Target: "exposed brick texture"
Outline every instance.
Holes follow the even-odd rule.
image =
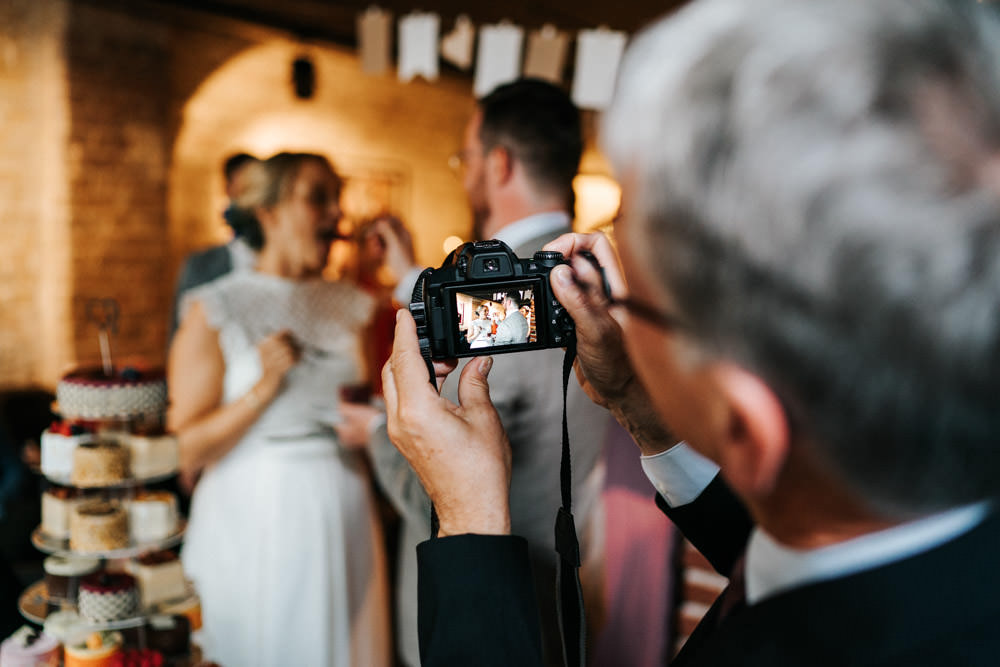
[[[468,234],[469,220],[460,183],[447,167],[447,157],[460,147],[462,128],[473,106],[468,80],[400,83],[390,74],[372,78],[361,73],[353,52],[297,43],[264,29],[188,14],[152,16],[121,3],[113,10],[76,0],[5,0],[0,3],[0,301],[0,388],[51,387],[69,366],[99,360],[97,328],[86,320],[86,303],[92,298],[115,298],[122,312],[114,347],[117,358],[141,358],[153,364],[165,362],[167,317],[177,270],[185,253],[224,239],[221,161],[234,150],[248,150],[264,155],[285,148],[326,153],[350,180],[346,194],[349,213],[364,214],[385,206],[402,214],[414,231],[419,262],[439,263],[445,236]],[[291,59],[307,51],[317,65],[316,97],[306,101],[294,98],[289,80]]]

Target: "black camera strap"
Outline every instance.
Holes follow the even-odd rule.
[[[558,511],[555,526],[555,545],[557,554],[556,571],[556,609],[563,644],[564,664],[568,667],[585,665],[586,628],[582,589],[579,576],[581,561],[580,549],[572,511],[572,477],[567,410],[568,383],[576,356],[576,338],[571,336],[566,347],[563,366],[563,392],[562,447],[560,467],[560,477],[562,505]]]

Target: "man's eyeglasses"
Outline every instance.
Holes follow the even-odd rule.
[[[677,316],[656,307],[628,297],[615,297],[611,294],[608,299],[610,307],[618,306],[623,308],[632,316],[643,320],[650,324],[666,330],[684,329],[687,325]]]
[[[650,324],[667,330],[684,329],[688,327],[681,318],[667,311],[634,299],[630,297],[615,297],[612,293],[610,287],[603,270],[595,256],[588,251],[580,251],[579,255],[588,260],[600,274],[602,281],[601,290],[611,307],[622,307],[632,316],[643,320]],[[595,288],[574,277],[574,279],[580,289],[589,290]]]

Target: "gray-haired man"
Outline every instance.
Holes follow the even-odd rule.
[[[623,185],[626,213],[616,232],[624,273],[604,238],[569,236],[547,247],[571,255],[588,248],[603,262],[618,305],[609,309],[599,290],[579,288],[567,267],[552,271],[554,291],[578,323],[581,372],[590,388],[634,434],[661,505],[717,568],[745,580],[744,596],[723,596],[672,664],[689,666],[916,665],[995,665],[1000,654],[1000,602],[994,573],[1000,557],[1000,522],[992,506],[1000,473],[1000,308],[1000,32],[992,10],[972,1],[926,0],[698,0],[636,39],[625,60],[615,101],[605,120],[603,140]],[[410,317],[398,322],[395,352],[384,374],[390,433],[414,466],[439,509],[442,537],[419,546],[423,664],[537,664],[538,649],[522,543],[510,533],[504,494],[510,455],[486,394],[489,360],[467,365],[460,380],[460,405],[446,405],[424,382]],[[579,259],[573,265],[578,282],[596,285],[594,269]],[[687,443],[674,447],[663,423]]]

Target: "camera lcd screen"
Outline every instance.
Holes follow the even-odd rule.
[[[452,288],[455,328],[458,332],[458,352],[466,354],[488,354],[514,348],[527,350],[538,345],[535,280],[528,283],[498,285],[464,286]]]

